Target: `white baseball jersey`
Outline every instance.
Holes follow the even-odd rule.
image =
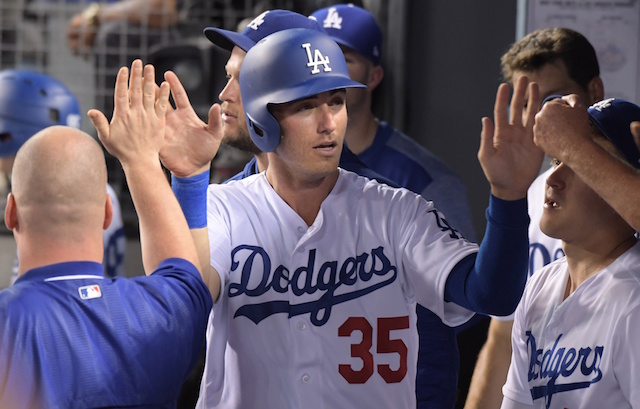
[[[527,195],[529,216],[531,221],[529,225],[529,265],[528,272],[530,277],[538,270],[549,263],[565,256],[562,247],[562,241],[548,236],[541,231],[539,225],[543,210],[543,206],[545,198],[545,190],[546,180],[554,168],[552,167],[538,176],[529,188]],[[493,317],[498,320],[503,321],[512,321],[514,317],[514,313],[510,315],[502,317]]]
[[[443,223],[432,203],[405,189],[395,189],[341,169],[336,185],[322,204],[316,219],[310,228],[274,191],[263,173],[223,185],[210,185],[207,206],[211,264],[220,274],[222,286],[221,294],[212,311],[207,332],[207,360],[201,386],[198,408],[303,408],[415,408],[415,382],[418,341],[415,310],[416,301],[433,311],[449,325],[461,325],[474,314],[453,303],[444,303],[444,288],[449,272],[460,260],[477,251],[478,246],[463,239]]]
[[[610,265],[585,281],[570,296],[563,300],[569,275],[566,259],[556,261],[539,271],[529,280],[522,299],[516,311],[512,336],[513,353],[506,383],[503,388],[504,396],[516,402],[538,408],[579,409],[640,408],[640,305],[640,245],[638,243]]]

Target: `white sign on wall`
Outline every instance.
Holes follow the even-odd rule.
[[[527,33],[541,28],[556,27],[570,28],[583,34],[594,45],[600,65],[601,77],[605,85],[605,96],[623,98],[640,104],[640,0],[519,0],[518,7],[517,37],[520,38]]]

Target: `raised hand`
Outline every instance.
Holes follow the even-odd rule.
[[[169,104],[168,99],[170,91],[168,83],[163,83],[156,93],[154,69],[151,65],[144,66],[144,78],[142,60],[136,60],[132,63],[129,81],[127,78],[128,70],[125,66],[119,70],[116,80],[114,95],[114,110],[112,119],[110,124],[103,113],[94,109],[90,110],[88,114],[98,133],[98,137],[109,153],[118,158],[124,167],[138,163],[147,164],[151,162],[159,162],[159,156],[160,148],[164,145],[165,127],[165,115]]]
[[[167,127],[165,143],[160,152],[162,163],[175,175],[181,177],[188,177],[202,172],[209,168],[212,160],[217,153],[223,136],[223,131],[219,104],[214,104],[209,111],[208,125],[200,119],[193,109],[184,88],[175,73],[168,70],[165,74],[165,79],[169,83],[176,107],[167,111]]]
[[[539,109],[541,101],[537,84],[529,82],[528,78],[522,76],[514,86],[514,92],[509,109],[510,88],[508,84],[501,84],[498,89],[494,109],[494,118],[495,124],[487,117],[482,118],[482,126],[481,141],[478,157],[484,172],[491,186],[492,195],[505,200],[513,200],[524,198],[530,185],[538,174],[544,157],[543,151],[534,144],[533,135],[534,118]],[[529,94],[526,112],[524,103],[527,89]]]

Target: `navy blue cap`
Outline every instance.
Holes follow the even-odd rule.
[[[635,121],[640,121],[640,107],[628,101],[618,98],[611,98],[600,101],[588,108],[588,114],[591,120],[600,130],[616,147],[624,156],[630,164],[636,168],[640,169],[640,151],[635,143],[634,138],[630,130],[630,124]]]
[[[276,10],[267,10],[251,21],[241,33],[212,27],[208,27],[204,29],[205,36],[214,44],[226,50],[231,51],[235,45],[247,52],[260,40],[269,35],[282,30],[294,28],[305,28],[327,33],[317,21],[295,12],[287,10],[274,9]]]
[[[382,57],[382,45],[383,37],[382,32],[374,16],[365,9],[349,4],[341,4],[317,10],[310,17],[317,19],[330,36],[339,44],[347,47],[353,50],[379,65]]]

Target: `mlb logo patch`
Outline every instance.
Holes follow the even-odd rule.
[[[81,299],[85,300],[99,298],[102,296],[101,291],[99,285],[94,285],[80,287],[78,288],[79,294]]]

